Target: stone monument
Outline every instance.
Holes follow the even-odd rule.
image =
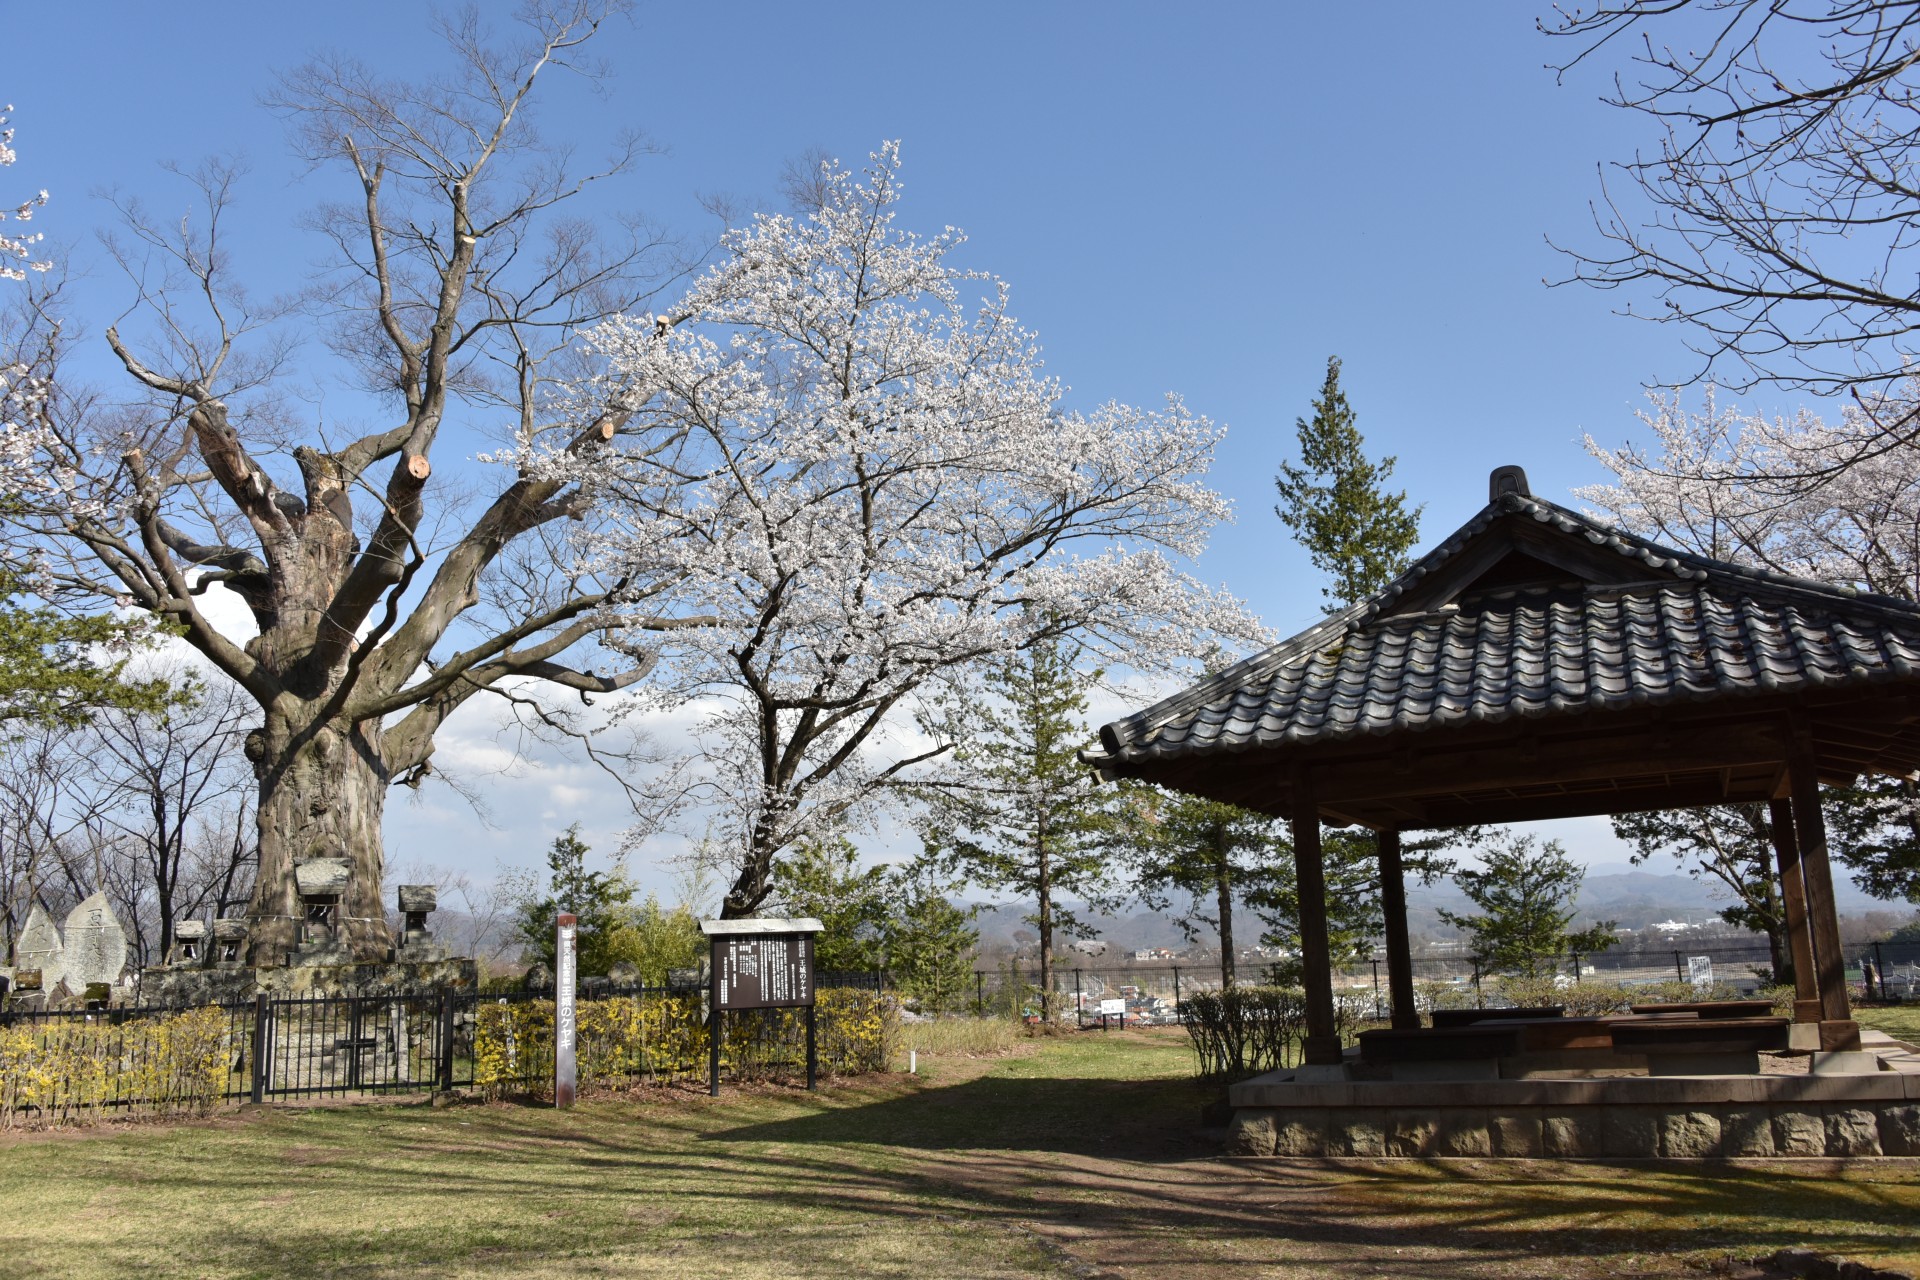
[[[65,921],[62,977],[69,989],[77,994],[96,984],[118,984],[126,965],[128,949],[125,935],[103,891],[98,891],[74,908]]]
[[[16,941],[14,966],[17,971],[38,971],[40,978],[40,989],[50,991],[59,983],[64,973],[63,966],[64,947],[60,933],[43,905],[36,901],[31,907],[24,929]]]

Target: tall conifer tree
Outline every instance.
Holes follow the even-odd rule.
[[[1281,499],[1275,513],[1309,552],[1315,566],[1333,579],[1321,592],[1330,600],[1326,612],[1336,612],[1380,589],[1406,568],[1418,535],[1419,507],[1408,508],[1405,491],[1390,492],[1385,488],[1397,459],[1388,456],[1375,463],[1367,458],[1355,415],[1340,386],[1341,360],[1330,356],[1320,395],[1312,402],[1313,418],[1296,420],[1301,455],[1299,464],[1282,463],[1275,482]]]
[[[1038,931],[1043,1016],[1052,1019],[1052,952],[1055,935],[1090,936],[1090,927],[1058,899],[1064,892],[1095,907],[1110,897],[1108,839],[1115,824],[1093,775],[1076,757],[1092,736],[1084,722],[1088,690],[1099,674],[1076,669],[1074,647],[1055,639],[991,665],[985,679],[991,699],[965,709],[967,723],[958,726],[953,780],[930,805],[928,843],[948,866],[979,885],[1016,894],[1034,907],[1027,919]]]

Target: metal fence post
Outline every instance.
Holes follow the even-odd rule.
[[[1175,1019],[1177,1023],[1184,1023],[1184,1015],[1181,1009],[1181,999],[1180,970],[1178,966],[1174,966],[1172,970],[1175,1012]]]
[[[1473,968],[1471,981],[1476,993],[1476,1007],[1484,1009],[1484,999],[1481,984],[1481,976],[1480,963],[1478,959],[1472,959]]]
[[[1375,1000],[1375,1019],[1382,1018],[1383,1012],[1380,992],[1379,973],[1379,959],[1369,959],[1372,970],[1372,981]]]
[[[806,1018],[807,1089],[811,1091],[816,1088],[817,1068],[816,1011],[814,1005],[809,1004],[806,1008]]]
[[[439,991],[437,1060],[436,1069],[436,1089],[441,1092],[449,1092],[453,1089],[454,1031],[455,1027],[454,998],[451,990],[443,988]]]
[[[361,1087],[362,1065],[361,1043],[363,1018],[362,1001],[355,997],[348,997],[348,1052],[347,1089],[356,1091]]]
[[[1084,1028],[1084,1010],[1082,986],[1082,971],[1076,967],[1074,971],[1075,983],[1075,994],[1076,1028]]]
[[[1887,983],[1887,972],[1880,942],[1876,941],[1872,944],[1875,958],[1874,968],[1879,990],[1879,997],[1883,1002],[1889,999]]]
[[[1581,953],[1575,952],[1571,955],[1573,968],[1573,979],[1576,984],[1580,983],[1582,979],[1581,968]]]
[[[255,1001],[252,1054],[251,1101],[256,1104],[263,1103],[269,1082],[268,1076],[269,1068],[268,1062],[271,1040],[271,1008],[267,994],[256,994]]]
[[[1687,973],[1682,962],[1681,953],[1679,950],[1674,950],[1673,957],[1677,980],[1683,983],[1687,981]]]
[[[984,975],[982,971],[976,970],[976,1010],[975,1017],[984,1017]]]

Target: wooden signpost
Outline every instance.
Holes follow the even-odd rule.
[[[807,1039],[807,1089],[816,1088],[817,1058],[814,975],[814,936],[825,927],[815,918],[788,919],[703,920],[701,930],[711,941],[710,988],[710,1094],[718,1097],[724,1028],[723,1014],[732,1010],[793,1007],[804,1008]]]
[[[575,1101],[577,1078],[576,1055],[577,916],[570,914],[559,914],[556,922],[554,1051],[555,1055],[554,1094],[556,1107],[570,1107]]]

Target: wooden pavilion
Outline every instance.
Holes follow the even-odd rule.
[[[1402,831],[1741,802],[1768,803],[1796,979],[1795,1023],[1818,1024],[1805,1047],[1846,1051],[1860,1043],[1848,1002],[1818,786],[1874,773],[1909,775],[1920,769],[1920,610],[1901,601],[1755,570],[1656,545],[1531,495],[1520,467],[1493,471],[1488,506],[1378,594],[1178,694],[1101,729],[1101,749],[1084,755],[1107,778],[1135,778],[1290,819],[1298,879],[1309,1063],[1338,1064],[1320,826],[1360,824],[1377,831],[1393,1027],[1417,1029],[1400,857]]]

